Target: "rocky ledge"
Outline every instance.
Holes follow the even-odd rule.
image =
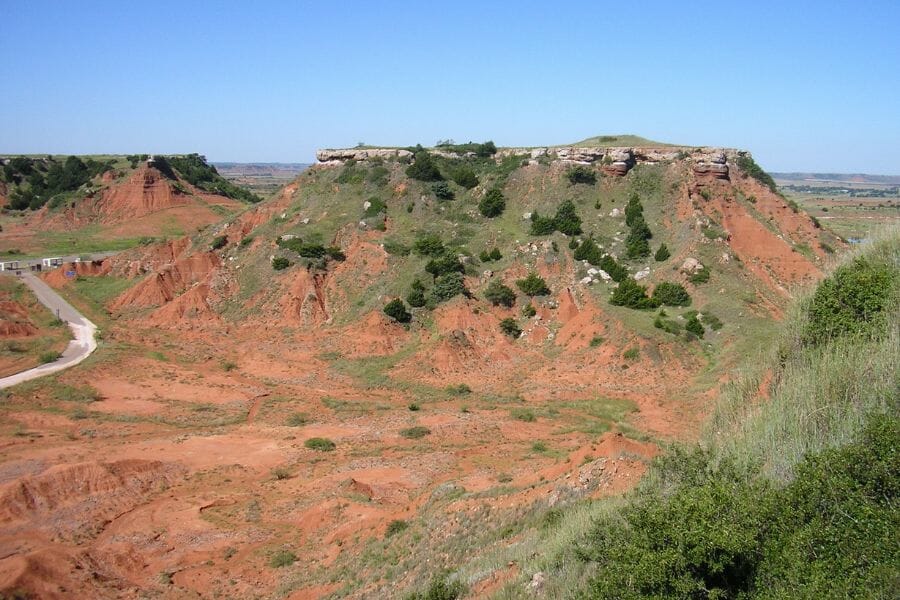
[[[700,179],[729,179],[729,166],[740,156],[749,154],[746,152],[728,148],[696,147],[589,147],[563,146],[561,147],[503,148],[498,150],[494,159],[501,159],[511,156],[524,156],[533,161],[548,158],[553,162],[576,164],[598,164],[603,172],[609,175],[624,176],[637,164],[652,164],[682,160],[689,162],[694,174]],[[394,148],[355,148],[351,149],[325,149],[317,151],[316,158],[322,166],[339,166],[350,160],[363,161],[375,158],[388,159],[408,158],[413,156],[409,150]],[[457,156],[446,152],[432,151],[443,156]]]

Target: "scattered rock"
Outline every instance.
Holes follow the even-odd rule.
[[[530,590],[534,591],[538,591],[544,586],[545,580],[545,576],[543,572],[536,572],[532,577],[531,581],[527,585]]]
[[[650,274],[650,269],[651,268],[647,267],[634,274],[633,278],[637,281],[639,281],[649,276]]]

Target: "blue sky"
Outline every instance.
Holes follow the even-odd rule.
[[[0,0],[0,53],[0,153],[62,153],[201,152],[213,160],[308,162],[317,147],[343,147],[361,142],[391,145],[493,139],[499,145],[562,144],[598,134],[634,133],[657,140],[694,145],[722,145],[749,149],[766,169],[900,174],[900,1],[864,2],[574,2],[242,2],[53,2]]]

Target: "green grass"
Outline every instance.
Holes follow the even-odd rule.
[[[139,279],[120,278],[108,275],[94,277],[82,276],[76,277],[73,283],[75,291],[79,294],[98,305],[104,305],[137,283]]]

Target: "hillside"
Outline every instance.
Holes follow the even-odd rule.
[[[125,157],[12,157],[2,159],[3,198],[5,206],[0,237],[0,254],[15,251],[30,253],[75,253],[89,250],[116,249],[136,244],[140,238],[185,235],[241,209],[245,203],[259,201],[258,197],[224,179],[198,155],[156,157],[134,155]]]
[[[486,560],[464,576],[471,597],[482,597],[534,574],[495,559],[566,507],[631,490],[656,456],[675,440],[697,440],[718,395],[744,360],[773,339],[798,288],[818,281],[843,243],[781,197],[747,152],[728,149],[646,146],[497,148],[490,142],[435,147],[320,150],[317,163],[272,197],[194,235],[133,249],[100,262],[64,266],[78,276],[45,278],[102,327],[100,349],[76,370],[13,389],[0,409],[0,429],[12,433],[5,458],[15,473],[3,483],[6,559],[0,560],[0,589],[19,587],[54,597],[56,584],[83,595],[151,590],[170,595],[298,597],[395,597],[423,587],[440,571]],[[72,483],[85,477],[94,483],[88,492]]]

